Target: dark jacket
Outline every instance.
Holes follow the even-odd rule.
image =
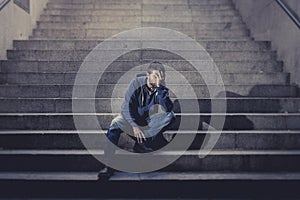
[[[131,81],[126,93],[121,109],[121,113],[124,118],[133,126],[146,126],[149,119],[149,113],[156,113],[158,109],[158,103],[162,108],[165,112],[171,112],[173,108],[173,103],[169,96],[168,88],[163,85],[156,89],[151,93],[147,87],[146,81],[148,77],[143,76],[135,79]]]

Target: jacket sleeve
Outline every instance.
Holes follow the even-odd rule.
[[[123,117],[132,125],[130,126],[138,126],[136,122],[135,122],[136,120],[133,113],[137,111],[138,103],[138,99],[136,98],[138,86],[136,79],[131,81],[129,86],[126,92],[123,104],[122,103],[122,108],[121,112]]]
[[[157,89],[157,94],[158,92],[157,96],[158,102],[163,108],[165,112],[171,112],[173,109],[173,101],[170,99],[169,94],[169,89],[163,85],[158,88]]]

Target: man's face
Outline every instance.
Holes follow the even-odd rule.
[[[157,70],[153,70],[151,74],[147,73],[148,80],[149,84],[150,85],[152,89],[156,87],[160,87],[159,86],[164,84],[165,78],[165,74],[161,71]]]

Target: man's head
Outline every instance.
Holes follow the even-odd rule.
[[[160,85],[164,85],[165,77],[165,69],[163,65],[159,62],[157,61],[153,61],[155,62],[151,62],[147,70],[147,83],[148,87],[152,89],[156,87],[159,87]]]

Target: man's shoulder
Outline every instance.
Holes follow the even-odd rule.
[[[139,76],[134,79],[132,81],[133,84],[141,86],[145,84],[146,84],[146,76]]]
[[[140,82],[141,82],[145,83],[146,81],[146,76],[144,75],[140,75],[142,76],[137,76],[136,79]]]

